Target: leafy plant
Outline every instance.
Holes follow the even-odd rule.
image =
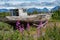
[[[13,28],[11,27],[14,27],[6,23],[2,22],[0,22],[0,30],[5,30],[6,31],[13,30]]]

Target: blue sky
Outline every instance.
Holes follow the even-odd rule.
[[[35,1],[44,2],[42,1],[48,2],[52,2],[56,0],[0,0],[1,1]]]
[[[35,1],[44,2],[42,1],[48,2],[52,2],[56,0],[21,0],[24,1]]]
[[[18,4],[22,4],[23,5],[22,3],[19,2],[24,2],[25,3],[26,2],[27,4],[30,5],[30,4],[28,4],[29,2],[31,3],[31,2],[37,2],[34,4],[34,3],[32,3],[32,5],[36,6],[38,3],[39,7],[41,7],[41,4],[46,6],[49,5],[49,7],[48,8],[50,8],[51,5],[56,6],[56,5],[60,5],[60,0],[0,0],[0,8],[3,7],[5,8],[4,6],[7,5],[7,6],[10,4],[10,5],[18,5]],[[48,2],[48,3],[41,3],[41,2]],[[8,1],[8,2],[7,2]],[[28,2],[28,3],[27,2]],[[49,2],[50,2],[50,3]],[[41,4],[40,4],[41,3]],[[49,4],[48,3],[49,3]],[[40,5],[39,4],[40,4]],[[25,6],[24,7],[25,7]]]

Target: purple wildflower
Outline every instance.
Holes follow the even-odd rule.
[[[21,28],[20,24],[18,27],[18,30],[22,29]]]
[[[23,24],[22,27],[19,28],[20,31],[23,35],[24,28]]]
[[[37,36],[41,35],[40,34],[40,29],[43,25],[42,26],[42,22],[41,20],[37,28]]]
[[[40,29],[37,29],[37,36],[40,36]]]
[[[18,30],[20,23],[19,19],[16,23],[16,27]]]
[[[19,31],[22,32],[22,28],[20,26]]]
[[[21,21],[17,21],[16,24],[16,26],[19,26],[20,22]]]
[[[30,26],[28,22],[27,24],[27,30],[29,31],[30,30]]]
[[[39,28],[43,27],[42,21],[41,20],[37,28],[37,29],[41,29]]]
[[[16,23],[16,27],[23,35],[24,28],[24,26],[23,23],[21,27],[19,19]]]
[[[24,25],[22,23],[22,31],[24,31]]]

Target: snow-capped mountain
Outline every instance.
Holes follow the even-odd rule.
[[[55,11],[59,9],[60,7],[60,6],[57,6],[53,8],[52,7],[51,11]]]
[[[48,12],[50,11],[46,8],[40,9],[34,8],[31,8],[27,9],[28,14],[29,13],[33,13],[34,11],[41,12]]]
[[[26,12],[31,13],[35,11],[36,10],[38,12],[48,12],[58,10],[60,7],[60,6],[56,6],[50,10],[49,9],[45,7],[41,9],[42,8],[32,8],[26,9]],[[0,9],[0,12],[8,12],[10,10],[6,9]]]
[[[7,9],[0,9],[0,12],[9,12],[9,10]]]

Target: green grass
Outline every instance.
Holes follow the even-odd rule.
[[[8,12],[0,12],[0,17],[10,16],[11,14]]]
[[[60,20],[54,19],[51,18],[49,21],[50,22],[60,22]]]
[[[13,30],[12,26],[6,23],[2,22],[0,22],[0,30],[8,31]]]
[[[31,31],[24,30],[24,34],[22,36],[22,32],[21,34],[18,30],[13,30],[10,26],[10,25],[3,22],[0,22],[0,29],[2,26],[2,30],[0,30],[0,40],[9,40],[7,39],[12,40],[60,40],[60,27],[57,27],[56,24],[53,26],[49,27],[49,26],[45,28],[45,31],[44,28],[40,28],[42,29],[40,30],[42,34],[40,34],[40,37],[36,37],[34,38],[35,33],[36,35],[36,28],[35,27],[31,27],[30,30]],[[5,28],[10,30],[11,31],[6,31],[4,30]],[[44,36],[43,34],[42,36],[44,30],[45,32]]]

